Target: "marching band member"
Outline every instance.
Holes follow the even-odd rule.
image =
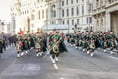
[[[29,52],[30,46],[29,41],[27,36],[25,35],[23,39],[23,49],[26,54],[30,53]]]
[[[56,61],[58,61],[59,51],[59,41],[60,37],[57,33],[56,30],[53,30],[53,32],[49,39],[49,44],[50,52],[51,56],[50,57],[52,61],[53,65],[55,62]]]
[[[111,48],[110,54],[111,54],[115,53],[113,51],[114,48],[115,50],[116,45],[115,44],[115,40],[113,39],[111,39],[111,43],[110,46],[111,44],[110,50]]]
[[[3,42],[1,38],[0,39],[0,54],[3,53]]]
[[[95,40],[91,40],[90,42],[89,49],[87,52],[89,53],[86,54],[90,54],[91,58],[94,54],[94,51],[96,47],[95,46]]]
[[[65,45],[63,41],[61,36],[55,31],[57,30],[53,30],[53,32],[51,36],[49,38],[49,44],[50,52],[51,56],[49,57],[51,58],[53,65],[57,60],[58,62],[58,57],[60,53],[66,51]]]
[[[17,54],[18,59],[20,56],[22,56],[23,48],[23,43],[21,39],[17,42],[16,46]]]
[[[40,54],[41,57],[43,53],[43,48],[42,44],[43,44],[41,35],[42,34],[38,33],[37,34],[36,40],[37,38],[35,46],[36,52],[36,53],[37,58]]]

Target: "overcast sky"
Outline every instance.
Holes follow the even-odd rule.
[[[10,21],[10,8],[13,3],[14,0],[0,0],[0,19],[3,20]]]

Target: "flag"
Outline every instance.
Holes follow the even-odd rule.
[[[20,34],[23,35],[24,35],[24,33],[20,28]]]

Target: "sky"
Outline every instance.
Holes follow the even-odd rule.
[[[13,3],[14,0],[0,0],[0,20],[4,20],[8,22],[8,20],[9,22],[11,18],[10,15],[10,8]]]

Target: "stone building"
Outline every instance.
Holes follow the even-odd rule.
[[[94,4],[93,15],[96,21],[95,20],[96,26],[96,30],[99,31],[104,31],[105,32],[112,31],[116,33],[117,33],[118,29],[118,0],[94,0]]]
[[[38,30],[42,30],[41,29],[44,25],[55,24],[62,24],[66,25],[77,26],[77,29],[86,30],[91,30],[91,28],[94,28],[94,23],[93,19],[94,19],[91,14],[93,9],[93,4],[92,0],[17,0],[11,9],[11,13],[12,17],[15,17],[15,19],[16,20],[12,19],[14,25],[14,21],[15,23],[16,32],[18,32],[20,28],[21,29],[26,32],[26,31],[35,32]],[[48,30],[48,27],[47,28]]]

